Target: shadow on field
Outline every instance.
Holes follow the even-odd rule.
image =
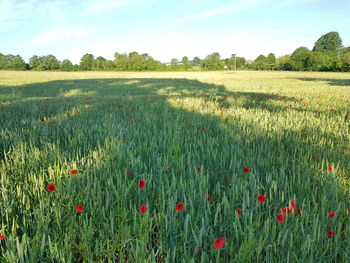
[[[304,78],[296,78],[296,79],[304,81],[321,82],[325,82],[329,85],[336,86],[350,86],[350,79],[339,79],[321,78],[312,78],[306,77]]]
[[[243,166],[251,167],[255,175],[254,184],[247,184],[240,194],[251,193],[253,198],[262,192],[268,192],[273,182],[284,186],[283,178],[290,178],[290,186],[281,190],[288,200],[296,196],[304,198],[312,191],[325,198],[332,204],[342,200],[342,195],[335,185],[330,185],[317,179],[317,160],[311,160],[315,155],[330,162],[337,162],[340,168],[349,168],[349,161],[338,153],[314,144],[302,135],[303,131],[286,131],[282,134],[259,127],[243,118],[214,115],[210,109],[204,111],[206,102],[214,102],[218,110],[265,109],[271,112],[286,111],[288,107],[270,105],[271,100],[288,103],[295,100],[287,97],[264,93],[230,92],[223,86],[185,79],[150,79],[136,78],[122,79],[65,80],[31,84],[15,87],[0,86],[0,96],[12,95],[12,105],[2,102],[4,108],[0,113],[2,122],[0,138],[1,158],[5,152],[10,152],[5,169],[13,174],[9,188],[22,185],[24,192],[30,192],[32,185],[28,184],[22,173],[17,173],[11,165],[11,156],[19,146],[28,143],[47,154],[29,162],[34,157],[30,148],[23,147],[24,161],[21,170],[38,169],[38,173],[50,166],[55,167],[59,159],[64,161],[60,169],[70,170],[72,161],[78,168],[79,174],[74,180],[64,176],[56,180],[57,185],[70,185],[70,192],[63,196],[63,203],[67,205],[62,221],[47,217],[48,229],[61,229],[63,235],[70,232],[74,262],[90,262],[98,259],[107,260],[108,250],[116,252],[116,261],[137,261],[133,254],[138,248],[140,255],[154,255],[156,262],[164,262],[167,257],[172,258],[186,254],[181,236],[183,224],[165,226],[163,214],[172,215],[165,208],[173,205],[159,199],[168,191],[165,186],[173,188],[175,183],[184,181],[184,186],[177,194],[176,200],[190,199],[191,195],[185,180],[196,176],[196,167],[202,167],[204,173],[208,175],[207,190],[221,195],[212,200],[220,202],[226,192],[229,203],[241,203],[230,194],[233,185],[250,179],[241,179]],[[23,227],[24,222],[38,222],[36,207],[29,208],[19,199],[14,198],[16,205],[11,215],[18,217],[19,233],[32,237],[40,234],[33,226]],[[130,218],[137,217],[135,204],[150,203],[152,208],[149,221],[135,220],[145,226],[145,248],[136,247],[136,243],[124,241],[139,237],[129,224]],[[127,192],[131,179],[125,175],[126,170],[131,170],[136,179],[147,178],[148,187],[153,190],[141,195]],[[78,230],[68,218],[73,216],[69,209],[83,200],[89,217],[88,224],[81,218],[77,219],[81,226]],[[240,245],[244,240],[244,234],[242,240],[236,239],[237,248],[221,251],[220,262],[227,262],[239,255],[252,253],[249,247],[240,249]],[[223,229],[229,217],[222,215],[222,223],[213,228],[215,236],[233,237],[237,235],[233,229]],[[89,256],[96,248],[95,240],[113,244],[105,251],[96,252],[95,259]],[[104,152],[103,162],[90,170],[83,166],[95,161],[93,156]],[[193,231],[202,224],[202,217],[191,218],[190,227]],[[125,193],[127,207],[116,207],[121,194]],[[212,205],[207,224],[211,225],[214,219],[216,207]],[[164,167],[170,167],[176,179],[169,179]],[[51,236],[52,243],[63,244],[59,237]],[[209,253],[204,260],[215,260],[216,254]],[[32,196],[31,203],[38,203],[42,196]],[[313,127],[309,127],[308,134],[319,133]],[[193,200],[193,209],[201,204],[199,200]],[[165,206],[152,207],[153,200]],[[282,207],[283,203],[275,202],[273,206]],[[263,256],[268,251],[263,252],[255,257]],[[118,229],[124,229],[125,233],[121,233]],[[247,208],[254,207],[252,202]],[[193,110],[185,110],[184,106]]]

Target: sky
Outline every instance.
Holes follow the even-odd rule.
[[[202,59],[214,52],[220,52],[222,59],[235,54],[252,60],[261,54],[267,55],[272,51],[277,57],[291,53],[300,46],[311,48],[320,36],[331,31],[339,32],[345,46],[350,46],[350,0],[198,0],[0,0],[0,54],[20,54],[27,62],[32,55],[44,55],[53,54],[60,60],[69,59],[74,63],[79,63],[82,56],[87,53],[113,60],[114,52],[123,53],[136,52],[145,53],[162,62],[170,62],[172,58],[180,59],[186,55],[190,60],[197,56]]]

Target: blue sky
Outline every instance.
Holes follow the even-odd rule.
[[[61,60],[68,58],[74,63],[79,63],[81,56],[87,53],[112,59],[115,52],[124,53],[135,51],[142,53],[148,53],[156,59],[166,63],[174,57],[180,59],[185,55],[191,59],[195,56],[202,58],[213,52],[219,52],[225,58],[235,53],[248,59],[254,59],[260,54],[267,55],[270,51],[279,56],[292,53],[299,46],[313,47],[314,42],[323,34],[332,31],[338,31],[342,37],[344,46],[350,46],[350,0],[199,0],[41,0],[0,0],[0,54],[20,54],[27,61],[33,55],[43,55],[52,54]]]

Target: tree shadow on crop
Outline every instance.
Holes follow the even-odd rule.
[[[301,78],[295,78],[302,81],[320,82],[326,82],[327,85],[336,86],[350,86],[350,79],[340,79],[322,78],[318,78],[305,77]]]
[[[111,78],[105,79],[68,80],[29,84],[16,87],[0,86],[0,95],[13,97],[12,106],[3,101],[4,108],[0,113],[1,120],[5,120],[0,139],[1,147],[8,155],[4,171],[12,176],[6,187],[10,193],[16,193],[16,186],[21,185],[23,192],[31,196],[29,206],[14,194],[10,216],[16,216],[19,227],[18,235],[25,234],[41,243],[42,235],[33,223],[26,227],[25,222],[39,222],[40,208],[34,207],[44,197],[30,193],[33,185],[20,171],[31,170],[41,175],[47,184],[56,179],[46,175],[46,170],[64,169],[66,173],[75,165],[79,172],[77,177],[71,177],[57,172],[61,177],[54,182],[63,189],[59,195],[62,201],[62,220],[57,222],[55,218],[46,218],[53,232],[60,228],[62,236],[51,234],[51,242],[63,245],[61,239],[67,231],[71,234],[73,257],[76,262],[89,261],[100,259],[107,261],[109,255],[114,253],[117,261],[143,261],[134,253],[162,262],[169,256],[179,259],[187,253],[190,260],[196,246],[191,235],[185,236],[183,225],[184,217],[173,209],[176,202],[186,201],[186,209],[192,216],[188,227],[197,234],[206,231],[202,224],[202,217],[207,227],[212,226],[212,232],[204,234],[202,250],[211,251],[203,256],[205,261],[214,260],[217,256],[212,251],[212,236],[224,236],[240,245],[245,236],[235,231],[229,223],[235,220],[234,215],[218,212],[216,204],[227,198],[228,203],[241,208],[244,197],[250,196],[250,202],[243,208],[247,211],[255,211],[255,199],[258,194],[264,193],[273,199],[270,205],[278,210],[296,195],[298,204],[311,203],[316,206],[319,198],[327,198],[329,205],[326,209],[338,204],[343,197],[336,185],[318,179],[319,159],[338,163],[339,169],[348,169],[350,165],[346,157],[324,146],[316,145],[307,137],[320,132],[311,126],[304,137],[305,131],[284,130],[283,134],[238,117],[218,116],[200,106],[209,102],[215,102],[217,109],[246,110],[263,108],[275,113],[287,111],[288,107],[278,105],[271,102],[291,103],[295,99],[272,94],[248,92],[229,92],[224,86],[205,83],[196,80],[178,79]],[[235,259],[235,255],[251,252],[240,250],[239,246],[222,251],[221,258],[222,263]],[[148,219],[141,218],[137,208],[143,203],[148,203],[150,211]],[[87,212],[79,218],[71,211],[77,203],[83,203]],[[97,259],[90,256],[101,239],[103,244],[111,243],[111,247],[100,250]],[[135,185],[139,179],[146,179],[147,189],[141,193]],[[241,170],[246,166],[252,168],[252,174],[244,175]],[[284,187],[276,192],[270,192],[273,184]],[[213,196],[209,203],[202,197],[208,192]],[[243,185],[235,194],[231,193],[236,186]],[[337,139],[330,134],[322,134],[325,138]],[[189,240],[193,241],[189,245],[190,251],[184,245]],[[263,239],[262,233],[257,233],[257,240]],[[206,216],[199,216],[205,206]],[[267,218],[270,212],[259,211]],[[127,207],[117,207],[121,201]],[[283,178],[289,178],[290,183],[286,184]],[[17,167],[17,160],[25,160]],[[131,171],[132,176],[126,175],[126,170]],[[46,154],[36,154],[36,149]],[[140,224],[142,229],[132,228]],[[147,233],[147,229],[153,229],[153,233]],[[140,238],[144,244],[134,241]],[[64,194],[65,186],[69,192]]]

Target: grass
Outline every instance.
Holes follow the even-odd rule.
[[[350,262],[350,140],[349,136],[350,74],[335,73],[261,72],[226,72],[127,73],[89,72],[71,73],[49,72],[0,72],[0,235],[5,236],[0,242],[0,258],[2,262]],[[276,219],[282,208],[290,205],[294,198],[297,208],[280,223]],[[214,249],[215,240],[223,237],[226,241],[222,249]],[[176,203],[184,202],[184,210],[175,211]],[[147,213],[141,214],[139,210],[142,204],[148,205]],[[257,195],[266,195],[265,203],[257,202]],[[75,212],[75,205],[83,205],[83,213]],[[52,193],[47,191],[49,183],[57,187]],[[146,182],[145,188],[137,188],[140,179]],[[335,211],[335,218],[329,218],[330,211]],[[335,236],[328,236],[328,231],[333,231]],[[248,173],[242,172],[245,167],[250,169]],[[234,209],[242,209],[240,215]]]

